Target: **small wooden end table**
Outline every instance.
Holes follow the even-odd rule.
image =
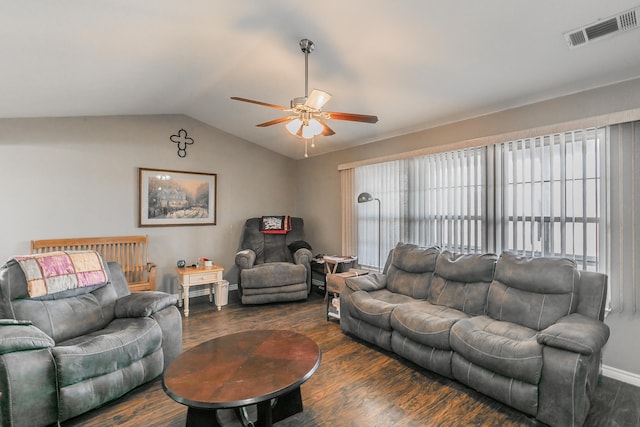
[[[175,268],[178,275],[178,282],[180,286],[180,292],[179,305],[181,305],[183,299],[184,301],[184,316],[189,317],[189,288],[192,286],[209,284],[209,298],[210,302],[213,302],[213,285],[223,280],[223,275],[224,271],[223,267],[214,264],[213,267],[208,268],[202,267],[193,267]],[[218,310],[220,310],[221,306],[218,306]]]
[[[224,336],[207,341],[179,355],[166,369],[162,383],[164,391],[175,401],[188,406],[186,425],[190,427],[209,426],[219,426],[216,411],[222,409],[240,408],[257,403],[258,421],[254,424],[259,427],[265,427],[303,410],[300,386],[314,374],[321,362],[321,351],[315,342],[302,334],[285,330],[251,330]]]

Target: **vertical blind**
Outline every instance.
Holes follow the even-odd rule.
[[[365,166],[356,168],[356,194],[367,192],[380,200],[380,238],[381,264],[385,261],[387,252],[399,241],[410,242],[423,246],[437,245],[453,251],[480,252],[485,246],[485,226],[484,165],[485,150],[480,147]],[[359,263],[378,268],[378,205],[376,201],[358,205],[357,222]]]
[[[460,252],[481,252],[484,247],[485,198],[484,191],[484,165],[485,149],[475,148],[412,158],[408,161],[410,174],[408,181],[409,190],[407,224],[407,241],[423,246],[438,245],[445,249]]]
[[[383,264],[389,250],[399,241],[414,243],[421,246],[436,245],[455,252],[512,251],[531,256],[563,256],[575,259],[583,270],[603,271],[606,263],[606,239],[602,239],[601,232],[606,223],[606,207],[602,201],[607,189],[603,173],[606,165],[602,160],[606,154],[606,128],[592,128],[507,142],[486,147],[472,148],[364,166],[355,168],[355,193],[351,196],[353,200],[361,192],[368,192],[380,200],[381,218],[381,235],[378,241],[377,203],[372,202],[359,205],[357,211],[357,249],[361,264],[377,267],[379,243]]]
[[[605,263],[605,241],[599,237],[606,214],[602,200],[606,191],[605,182],[602,178],[606,134],[604,128],[575,131],[503,143],[495,146],[496,220],[496,251],[509,250],[530,256],[560,256],[573,258],[582,270],[603,271]]]

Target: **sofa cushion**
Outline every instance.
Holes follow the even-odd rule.
[[[393,330],[410,339],[415,342],[439,349],[446,350],[450,350],[449,336],[451,328],[458,320],[468,318],[466,314],[458,310],[444,306],[434,305],[426,301],[417,301],[412,303],[403,304],[395,308],[392,313],[390,319],[390,323]]]
[[[387,287],[390,291],[412,297],[418,299],[426,299],[428,291],[438,255],[440,251],[438,247],[424,248],[411,244],[398,243],[391,254],[391,261],[387,273]]]
[[[493,277],[494,269],[497,258],[496,254],[458,254],[447,251],[443,251],[437,258],[435,271],[427,298],[433,304],[442,305],[462,311],[470,315],[476,315],[485,314],[488,289]]]
[[[569,259],[557,258],[527,258],[504,252],[497,261],[494,279],[489,289],[487,305],[487,314],[494,319],[516,323],[539,331],[553,324],[558,320],[574,311],[577,304],[577,299],[575,289],[575,282],[579,277],[575,262]]]
[[[304,265],[288,263],[289,262],[271,262],[269,263],[257,265],[250,269],[241,270],[241,285],[243,289],[248,288],[268,288],[302,283],[306,283],[307,275],[307,271]]]
[[[457,321],[451,328],[450,344],[453,350],[467,360],[477,365],[506,377],[523,381],[532,384],[539,384],[542,368],[542,346],[536,340],[537,331],[533,329],[508,322],[498,321],[486,316],[479,316]]]
[[[391,292],[386,289],[370,292],[358,291],[351,294],[350,298],[352,306],[351,309],[351,314],[354,318],[362,320],[368,324],[391,331],[390,316],[394,308],[401,304],[414,301],[413,299],[404,295]]]
[[[49,336],[57,343],[103,328],[111,319],[113,315],[113,307],[110,312],[111,318],[107,317],[99,301],[94,294],[88,293],[83,295],[57,300],[42,300],[22,299],[13,301],[13,308],[16,318],[32,320],[33,324]]]
[[[133,319],[116,319],[108,325],[104,329],[68,340],[57,345],[52,351],[57,366],[59,387],[65,387],[92,378],[108,374],[124,368],[152,353],[160,349],[162,341],[162,332],[156,321],[151,318],[135,318]]]

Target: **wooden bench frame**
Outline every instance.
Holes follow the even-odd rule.
[[[35,254],[56,251],[68,251],[93,250],[101,254],[105,262],[114,261],[120,264],[127,280],[131,292],[155,290],[155,281],[156,267],[154,263],[149,262],[148,255],[148,236],[127,236],[80,238],[51,239],[47,240],[31,240],[30,253]]]

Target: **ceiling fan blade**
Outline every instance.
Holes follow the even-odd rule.
[[[283,117],[266,122],[259,124],[255,125],[258,127],[265,127],[285,122],[291,120],[296,117],[284,116],[286,117]]]
[[[323,129],[321,133],[321,135],[326,136],[330,136],[335,134],[335,132],[323,121],[318,119],[318,122],[322,125]]]
[[[286,107],[254,100],[238,97],[231,97],[231,99],[239,101],[251,103],[281,110],[287,110],[288,108]]]
[[[377,116],[369,115],[358,114],[338,112],[323,112],[322,114],[323,118],[328,119],[339,120],[360,122],[367,123],[376,123],[378,120]]]
[[[307,107],[318,110],[320,109],[331,99],[332,95],[327,92],[321,90],[313,89],[309,95],[304,105]]]

